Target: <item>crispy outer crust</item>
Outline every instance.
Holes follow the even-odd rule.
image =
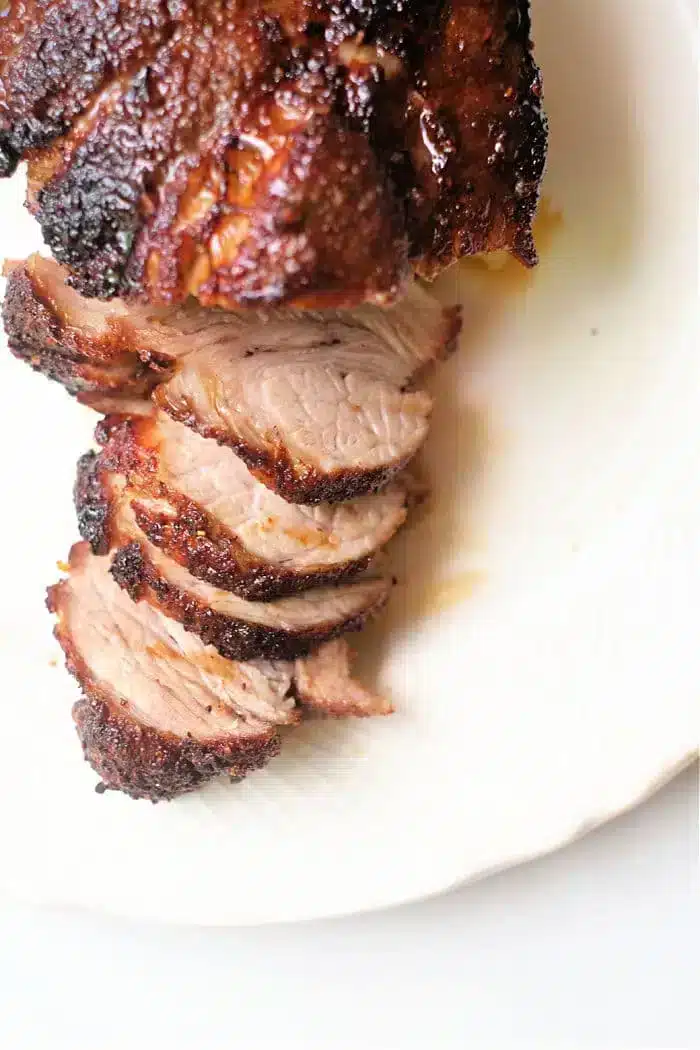
[[[294,457],[286,446],[271,439],[266,445],[252,444],[230,430],[210,425],[195,413],[190,399],[172,396],[167,383],[154,390],[153,402],[168,415],[204,436],[232,449],[258,479],[289,502],[308,505],[344,501],[381,490],[404,469],[416,452],[394,460],[378,468],[370,469],[352,468],[324,472]],[[461,311],[459,306],[443,310],[444,321],[434,356],[434,362],[442,360],[454,352],[462,326]],[[425,378],[425,368],[416,379]]]
[[[197,505],[180,494],[168,490],[155,479],[158,455],[148,446],[149,422],[113,416],[98,426],[98,439],[104,446],[100,454],[87,453],[79,462],[74,495],[81,537],[89,541],[95,553],[105,553],[124,540],[116,534],[114,520],[114,491],[110,482],[115,475],[127,477],[137,523],[149,540],[198,578],[252,600],[263,600],[296,593],[324,584],[351,579],[366,569],[372,560],[371,555],[348,563],[307,572],[296,572],[264,562],[246,550],[237,538]],[[165,497],[176,513],[172,516],[156,512],[138,500],[140,496]]]
[[[112,577],[136,600],[145,600],[198,636],[206,643],[212,645],[225,657],[236,660],[264,659],[287,660],[306,655],[322,643],[345,633],[357,631],[386,605],[388,594],[384,593],[361,613],[340,623],[319,625],[311,629],[290,631],[249,622],[220,613],[171,583],[159,573],[148,557],[142,545],[133,541],[116,551],[111,568]]]
[[[65,654],[67,668],[79,682],[83,695],[73,706],[73,715],[85,758],[107,786],[137,798],[149,799],[154,802],[169,799],[192,790],[221,773],[240,778],[262,766],[279,752],[279,737],[273,729],[237,740],[230,738],[202,742],[178,737],[170,733],[162,733],[141,723],[112,692],[107,684],[95,681],[82,654],[75,649],[68,624],[64,622],[66,581],[48,588],[47,607],[59,618],[54,633]],[[71,551],[71,565],[80,557],[80,544]]]
[[[508,249],[530,266],[535,260],[531,228],[547,148],[539,76],[530,51],[529,0],[278,0],[252,0],[243,8],[232,0],[133,0],[108,4],[101,0],[37,2],[13,6],[0,25],[0,75],[6,93],[0,121],[0,174],[9,174],[30,149],[30,200],[55,255],[74,269],[78,286],[91,295],[140,295],[158,302],[180,301],[191,290],[205,303],[295,302],[300,305],[384,301],[400,292],[411,259],[430,277],[455,258],[482,250]]]
[[[120,542],[114,532],[109,491],[105,477],[100,467],[98,453],[89,450],[78,461],[73,494],[80,534],[83,539],[89,543],[94,554],[101,555],[107,554],[115,543]]]
[[[198,788],[207,781],[223,773],[238,779],[263,766],[280,752],[280,740],[274,733],[253,740],[247,739],[237,744],[220,742],[201,743],[159,733],[129,717],[104,690],[85,684],[74,671],[85,695],[74,704],[72,712],[85,759],[108,787],[125,793],[135,799],[143,798],[154,802],[168,800]]]

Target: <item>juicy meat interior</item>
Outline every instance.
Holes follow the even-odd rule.
[[[271,320],[243,332],[234,343],[190,353],[177,364],[174,376],[156,389],[152,398],[161,409],[203,434],[233,448],[259,478],[289,501],[304,503],[347,499],[381,487],[413,457],[427,436],[432,399],[425,391],[409,387],[414,376],[453,345],[457,324],[435,303],[421,311],[421,298],[430,298],[416,286],[413,298],[419,313],[432,315],[433,327],[422,334],[424,339],[394,346],[351,321],[299,317],[292,322]],[[413,303],[406,301],[395,312],[410,312]]]
[[[342,503],[311,505],[290,504],[256,480],[239,458],[227,450],[160,413],[141,419],[111,418],[100,430],[104,446],[98,457],[88,456],[81,463],[75,494],[83,536],[91,540],[96,550],[105,551],[111,545],[114,514],[123,498],[129,500],[140,528],[152,542],[202,580],[252,599],[269,598],[358,574],[405,521],[407,492],[402,481],[393,482],[380,492]]]
[[[530,265],[536,259],[530,231],[545,157],[546,131],[540,105],[540,79],[531,55],[529,0],[254,0],[242,6],[237,0],[124,0],[43,0],[11,5],[0,20],[0,174],[10,175],[21,158],[29,159],[29,203],[55,256],[72,269],[78,287],[88,295],[143,297],[154,303],[174,303],[191,294],[207,305],[278,303],[343,305],[394,298],[405,284],[411,263],[428,276],[461,255],[505,248]]]

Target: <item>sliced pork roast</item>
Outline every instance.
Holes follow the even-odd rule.
[[[116,302],[106,305],[83,299],[65,283],[65,273],[53,262],[34,255],[23,264],[10,264],[4,316],[11,351],[66,387],[84,402],[102,410],[116,407],[152,393],[157,405],[180,421],[234,449],[259,479],[291,502],[308,503],[346,499],[380,488],[411,459],[426,437],[432,401],[426,392],[411,388],[422,372],[454,346],[460,324],[458,311],[445,309],[415,282],[399,305],[385,309],[366,305],[348,313],[278,310],[268,315],[231,313],[197,307],[149,310]]]
[[[265,661],[239,662],[228,660],[146,602],[133,602],[126,591],[115,584],[109,571],[109,558],[92,555],[88,543],[79,543],[71,550],[68,577],[49,589],[47,604],[57,617],[55,634],[65,653],[67,665],[80,684],[84,696],[74,705],[73,715],[87,760],[107,785],[137,798],[166,799],[190,790],[222,772],[238,778],[264,764],[279,751],[279,728],[297,723],[302,713],[295,699],[295,679],[303,675],[304,662]],[[303,702],[331,714],[346,695],[364,695],[357,708],[360,714],[388,713],[388,706],[350,681],[348,656],[343,644],[330,643],[333,647],[327,656],[329,671],[303,686]],[[324,693],[327,686],[338,691],[333,695]]]
[[[359,630],[364,623],[384,607],[391,587],[390,580],[376,578],[307,591],[301,594],[268,602],[252,602],[198,579],[148,541],[138,527],[133,510],[126,500],[118,507],[115,525],[121,543],[112,560],[111,572],[115,580],[136,600],[144,600],[192,631],[226,657],[239,660],[259,658],[290,659],[307,654],[322,643],[342,633]]]
[[[266,599],[349,578],[363,571],[405,520],[408,494],[405,484],[399,479],[379,493],[370,494],[349,502],[308,506],[290,504],[258,482],[235,454],[160,413],[138,419],[111,417],[98,427],[98,438],[104,445],[99,455],[89,454],[81,460],[75,494],[81,533],[102,554],[120,541],[114,525],[120,504],[128,499],[142,533],[154,544],[200,580],[252,600]]]

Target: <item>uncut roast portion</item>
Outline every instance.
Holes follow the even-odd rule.
[[[531,54],[529,0],[150,0],[34,0],[10,5],[0,22],[0,174],[11,175],[21,159],[29,162],[28,202],[55,257],[71,269],[76,287],[87,296],[132,297],[169,305],[193,296],[205,305],[294,303],[303,306],[345,306],[394,300],[404,291],[412,268],[429,277],[457,258],[482,251],[508,250],[529,266],[536,260],[531,229],[545,157],[546,133],[540,102],[540,78]]]

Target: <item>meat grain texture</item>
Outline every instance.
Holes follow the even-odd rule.
[[[407,486],[399,479],[380,492],[340,503],[306,506],[288,503],[261,484],[234,454],[161,414],[141,418],[110,417],[98,426],[98,437],[104,447],[98,456],[91,452],[81,460],[75,492],[81,535],[92,543],[95,552],[104,553],[123,538],[119,529],[119,510],[125,500],[132,509],[139,528],[153,544],[202,580],[250,599],[267,599],[355,576],[367,569],[375,556],[405,521],[409,496]]]

